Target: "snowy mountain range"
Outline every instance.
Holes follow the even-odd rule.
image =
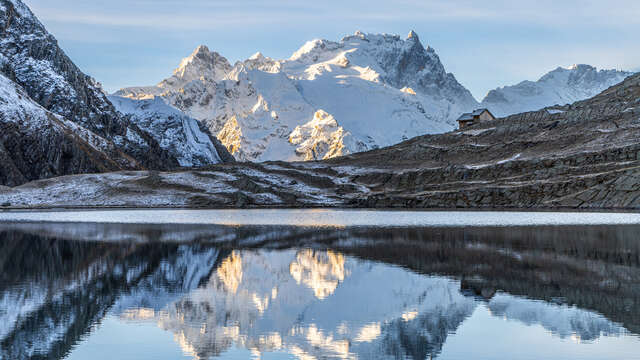
[[[190,56],[184,59],[171,77],[154,86],[122,89],[113,95],[139,100],[160,96],[166,102],[205,124],[239,160],[303,160],[327,158],[389,145],[421,134],[446,132],[454,128],[455,120],[459,113],[478,105],[472,94],[447,72],[432,47],[424,47],[413,31],[405,40],[396,35],[356,33],[337,42],[325,40],[310,40],[288,59],[275,60],[258,53],[246,60],[231,66],[225,58],[203,46],[198,47]]]
[[[621,81],[632,73],[613,70],[598,70],[585,64],[553,70],[536,82],[526,81],[516,85],[492,90],[481,103],[445,69],[432,47],[423,46],[415,32],[411,31],[405,40],[396,35],[356,33],[337,42],[317,39],[307,42],[288,59],[276,60],[259,53],[232,66],[226,58],[202,45],[183,60],[172,76],[153,86],[125,88],[116,92],[112,98],[123,97],[135,100],[146,100],[159,97],[165,102],[206,125],[211,134],[215,135],[237,159],[253,161],[280,160],[319,160],[391,145],[418,135],[447,132],[456,128],[455,120],[462,113],[482,106],[488,108],[498,117],[586,99]],[[119,109],[126,113],[136,113],[131,107]]]
[[[481,103],[482,107],[488,108],[496,116],[501,117],[524,112],[538,110],[548,106],[570,104],[577,101],[588,99],[617,84],[634,73],[617,70],[599,70],[589,65],[574,65],[567,68],[560,67],[544,75],[537,81],[524,81],[516,85],[503,87],[490,91]]]

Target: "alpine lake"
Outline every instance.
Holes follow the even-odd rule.
[[[510,359],[640,359],[640,213],[386,211],[352,210],[280,210],[104,210],[0,212],[0,359]]]

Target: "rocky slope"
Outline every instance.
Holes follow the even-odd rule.
[[[1,185],[14,185],[41,178],[71,174],[129,169],[169,169],[179,167],[179,162],[174,154],[159,145],[155,138],[129,119],[117,112],[96,81],[81,72],[58,45],[56,40],[45,28],[21,0],[0,0],[0,72],[2,76],[3,110],[0,114],[0,122],[5,130],[0,148],[0,154],[4,159],[0,176]]]
[[[435,136],[419,137],[393,147],[337,160],[334,164],[346,164],[362,166],[380,166],[379,164],[393,164],[394,169],[405,169],[382,175],[365,175],[355,182],[365,182],[379,193],[362,200],[361,205],[378,206],[456,207],[570,207],[593,208],[640,208],[640,157],[640,145],[637,140],[640,129],[640,75],[634,75],[591,99],[564,106],[519,114],[477,126],[465,131]]]
[[[30,183],[20,187],[0,189],[0,202],[14,207],[49,206],[146,206],[233,207],[268,206],[299,207],[323,206],[366,207],[454,208],[640,208],[640,145],[637,140],[640,133],[640,75],[635,75],[591,99],[568,105],[515,115],[461,131],[418,137],[391,147],[318,162],[295,163],[233,164],[186,172],[125,172],[103,175],[79,176]],[[76,191],[80,187],[85,190],[81,195]]]
[[[447,73],[434,50],[423,46],[414,31],[405,40],[393,35],[365,34],[358,32],[339,41],[315,40],[308,42],[288,59],[274,60],[259,53],[231,67],[225,58],[203,46],[198,47],[191,56],[184,59],[171,77],[155,86],[122,89],[114,94],[139,100],[159,96],[188,115],[204,123],[239,160],[288,160],[319,159],[391,145],[408,138],[427,133],[440,133],[453,129],[455,120],[460,113],[475,107],[477,103],[468,90],[458,83],[453,74]],[[318,116],[332,119],[329,129],[316,132],[299,130],[312,127]]]
[[[538,110],[548,106],[569,104],[593,97],[609,87],[619,83],[627,77],[633,74],[632,72],[613,70],[600,70],[588,65],[581,64],[565,68],[560,67],[546,74],[536,81],[524,81],[516,85],[503,87],[490,91],[482,102],[482,106],[490,109],[495,116],[506,116],[519,113]]]
[[[137,167],[136,161],[118,150],[112,143],[100,136],[76,124],[48,111],[33,101],[20,86],[0,74],[0,166],[0,184],[13,186],[22,184],[30,180],[58,176],[65,174],[79,172],[104,172]]]

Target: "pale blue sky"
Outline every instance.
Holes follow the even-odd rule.
[[[171,74],[182,58],[188,55],[199,44],[207,45],[233,62],[246,58],[258,51],[275,58],[286,58],[309,39],[320,38],[337,40],[356,31],[394,33],[405,36],[412,28],[416,31],[424,44],[434,47],[447,69],[480,100],[490,89],[528,79],[533,80],[558,66],[566,66],[576,63],[587,63],[598,67],[630,69],[640,67],[640,49],[637,38],[640,33],[640,0],[539,0],[535,1],[507,0],[367,0],[352,1],[346,0],[306,1],[282,0],[109,0],[24,0],[54,35],[71,58],[87,73],[101,81],[107,90],[112,91],[125,86],[154,84]]]

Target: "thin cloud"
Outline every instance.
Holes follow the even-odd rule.
[[[46,14],[42,16],[43,20],[49,22],[56,22],[70,24],[95,25],[101,25],[121,27],[135,27],[165,29],[177,29],[190,30],[205,29],[210,30],[224,28],[231,26],[243,25],[248,26],[275,23],[285,20],[284,17],[271,17],[267,18],[238,13],[228,13],[223,16],[204,16],[182,15],[154,14],[148,14],[144,16],[130,15],[103,14],[85,13],[69,13],[65,11],[51,10],[43,10],[39,9],[35,12]]]
[[[556,27],[568,27],[578,25],[621,27],[640,24],[640,2],[634,1],[567,0],[561,1],[541,0],[534,2],[497,0],[480,2],[463,0],[451,1],[436,0],[426,1],[401,0],[392,2],[374,1],[365,2],[351,1],[301,2],[284,0],[264,1],[184,1],[177,9],[174,1],[113,1],[106,4],[76,6],[76,0],[68,1],[66,5],[57,3],[55,8],[41,0],[31,0],[34,11],[46,21],[82,24],[170,29],[215,29],[231,26],[253,26],[265,24],[305,24],[311,22],[342,21],[405,21],[409,22],[432,21],[484,21],[500,24],[511,23],[542,25]]]

